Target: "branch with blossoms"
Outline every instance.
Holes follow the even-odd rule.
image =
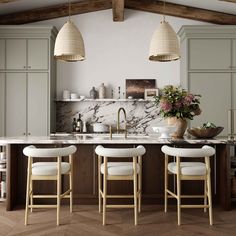
[[[201,95],[198,95],[192,94],[188,92],[180,87],[176,87],[172,85],[167,85],[160,91],[160,95],[159,96],[155,96],[155,102],[157,106],[159,109],[159,115],[165,118],[169,117],[173,117],[192,120],[194,116],[199,115],[201,114],[201,110],[199,106],[200,102],[200,99]]]

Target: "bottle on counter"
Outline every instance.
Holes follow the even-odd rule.
[[[77,123],[76,118],[73,118],[72,127],[72,132],[76,132]]]
[[[86,120],[84,120],[83,125],[83,133],[86,133],[87,131]]]
[[[81,118],[81,114],[79,114],[79,116],[77,120],[76,132],[77,132],[81,133],[83,130],[83,124]]]
[[[97,89],[96,91],[95,87],[91,87],[93,88],[90,90],[90,98],[92,99],[96,99],[97,97]]]
[[[104,84],[105,83],[102,83],[99,88],[99,99],[101,99],[105,98],[106,94],[106,88]]]

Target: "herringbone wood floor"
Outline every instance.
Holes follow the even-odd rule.
[[[219,236],[236,235],[236,207],[231,211],[223,211],[218,208],[214,208],[214,226],[210,227],[208,220],[208,214],[203,213],[203,210],[197,209],[184,209],[182,216],[182,224],[179,228],[177,224],[176,207],[170,206],[168,214],[163,212],[163,206],[143,206],[142,212],[139,216],[139,224],[136,228],[133,224],[133,211],[128,209],[117,210],[115,209],[108,210],[107,217],[108,226],[102,226],[101,222],[102,218],[98,211],[98,206],[78,205],[74,206],[74,212],[70,215],[68,206],[62,206],[61,219],[61,226],[56,227],[56,210],[36,210],[30,214],[28,227],[24,227],[24,210],[20,209],[9,212],[5,211],[5,206],[0,203],[0,236],[16,235],[21,236],[29,236],[27,235],[38,236],[44,235],[51,236],[60,236],[64,235],[71,236],[77,235],[82,236],[93,236],[97,235],[106,236],[114,236],[118,235],[127,236],[139,235],[146,236],[177,236],[210,235]]]

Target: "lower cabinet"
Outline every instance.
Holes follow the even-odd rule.
[[[49,120],[50,114],[49,115],[48,99],[49,101],[48,74],[46,73],[6,73],[5,85],[6,89],[6,95],[5,97],[6,101],[5,114],[6,114],[5,121],[5,136],[11,136],[34,135],[41,136],[48,135]]]
[[[73,196],[75,204],[98,204],[98,181],[97,158],[94,151],[97,145],[89,144],[77,144],[77,151],[74,156],[73,183]],[[142,200],[143,204],[163,204],[164,194],[164,156],[161,150],[161,144],[145,144],[146,153],[143,157],[142,194]],[[27,158],[23,155],[22,150],[27,145],[15,144],[10,145],[10,151],[7,179],[8,177],[7,209],[11,211],[16,204],[25,204],[26,179],[27,169]],[[211,167],[213,203],[220,203],[223,208],[230,209],[230,200],[226,193],[230,196],[227,182],[228,180],[227,173],[227,158],[226,145],[216,145],[217,151],[217,155],[211,158]],[[133,188],[132,181],[108,181],[108,194],[132,194]],[[56,194],[56,184],[52,181],[35,181],[34,186],[34,192],[41,194]],[[182,186],[182,194],[203,194],[203,185],[202,181],[191,182],[187,181]],[[62,191],[68,190],[68,177],[63,175],[62,184]],[[107,147],[133,147],[136,145],[116,144],[114,145],[103,145]],[[33,144],[39,147],[55,147],[62,145],[44,144]],[[108,201],[115,201],[118,205],[121,201],[128,204],[129,199],[111,199]],[[173,184],[175,180],[174,176],[170,176],[169,181],[170,188],[173,188]],[[50,203],[55,201],[51,199],[47,200],[38,199],[39,202]],[[68,201],[63,199],[64,204]],[[193,147],[197,145],[187,145]]]

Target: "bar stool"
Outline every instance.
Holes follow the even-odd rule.
[[[101,212],[101,202],[103,198],[103,225],[107,224],[106,223],[106,208],[134,208],[134,224],[137,225],[138,219],[137,213],[141,211],[141,192],[142,184],[141,186],[142,176],[142,155],[144,155],[146,151],[143,146],[139,146],[135,148],[105,148],[100,145],[96,147],[95,151],[98,156],[98,185],[99,207],[99,212]],[[107,181],[111,181],[113,180],[133,180],[133,195],[107,195]],[[134,198],[134,205],[107,205],[107,198]],[[121,161],[123,162],[108,162],[108,158],[125,158],[129,158],[132,157],[133,161],[129,162]],[[103,176],[103,190],[102,187],[102,174]]]
[[[73,196],[72,195],[73,187],[72,189],[73,183],[73,160],[72,156],[76,151],[76,147],[72,145],[68,147],[58,148],[37,148],[34,146],[29,146],[24,148],[23,151],[24,155],[28,157],[27,184],[26,195],[25,220],[25,225],[29,224],[28,223],[28,212],[30,207],[32,213],[32,208],[57,208],[57,225],[59,225],[60,207],[60,202],[62,198],[70,198],[70,212],[72,212],[72,206],[73,202],[72,201]],[[33,195],[33,180],[57,180],[57,195]],[[57,198],[57,205],[39,205],[33,204],[33,198]],[[69,189],[65,192],[61,194],[61,175],[69,175]],[[37,162],[33,163],[33,158],[43,158],[56,157],[58,162]],[[69,156],[69,162],[62,162],[62,156]],[[30,198],[30,204],[28,203]]]
[[[176,198],[177,200],[178,224],[179,226],[181,223],[181,208],[204,208],[204,212],[206,212],[206,209],[209,208],[209,217],[210,225],[214,224],[213,223],[212,208],[211,180],[210,160],[209,157],[215,154],[215,149],[211,147],[206,145],[201,148],[176,148],[165,145],[161,149],[165,156],[165,167],[164,172],[165,172],[164,195],[165,204],[164,207],[164,211],[167,212],[167,202],[168,198]],[[181,195],[181,180],[204,180],[204,195]],[[181,204],[181,198],[204,198],[204,205],[185,205]],[[177,176],[177,194],[176,194],[168,189],[168,174],[173,174]],[[180,162],[181,157],[190,157],[188,158],[205,157],[205,162]],[[176,157],[176,162],[169,162],[169,156]],[[208,203],[206,202],[208,198]]]

